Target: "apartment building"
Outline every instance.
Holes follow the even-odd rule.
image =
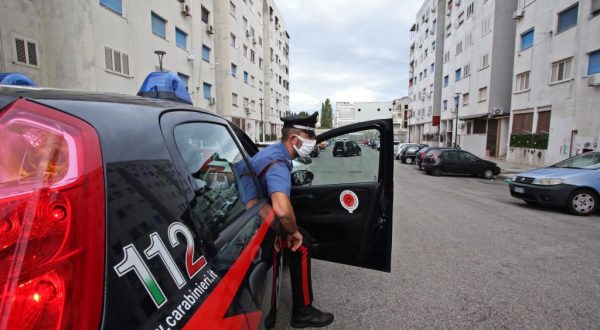
[[[409,92],[410,108],[408,124],[409,138],[410,142],[424,142],[437,146],[439,142],[439,136],[441,93],[441,66],[443,57],[444,45],[445,0],[429,0],[424,2],[417,15],[417,20],[411,28],[410,60],[409,65]]]
[[[411,121],[412,140],[437,145],[449,146],[457,144],[479,156],[502,157],[506,155],[509,124],[510,102],[512,79],[511,70],[513,62],[515,25],[512,17],[517,7],[517,0],[444,0],[425,3],[417,18],[420,30],[429,29],[430,33],[434,25],[428,26],[423,18],[428,13],[437,13],[434,32],[436,36],[435,45],[425,43],[425,38],[415,34],[416,44],[429,47],[415,54],[415,62],[430,49],[429,57],[435,46],[435,57],[431,57],[431,63],[426,62],[414,67],[412,95],[414,102],[412,106],[415,119]],[[431,124],[427,121],[431,113]]]
[[[600,67],[600,0],[520,0],[518,8],[514,14],[516,25],[511,113],[511,139],[507,159],[512,162],[539,166],[550,165],[568,157],[585,151],[597,149],[600,138]],[[532,138],[520,141],[523,136]]]
[[[287,112],[289,105],[289,36],[272,0],[91,0],[87,1],[61,0],[36,1],[13,0],[0,2],[0,72],[18,72],[28,75],[42,86],[130,94],[136,94],[147,74],[160,69],[156,51],[163,51],[162,70],[176,72],[187,87],[195,105],[231,119],[248,133],[252,139],[260,140],[263,126],[267,135],[276,134],[282,123],[274,114],[278,111]],[[271,57],[265,50],[281,42],[282,46],[273,48],[285,69],[280,69],[275,76],[263,61]],[[278,31],[279,39],[270,31]],[[261,118],[261,103],[265,112]],[[273,95],[280,95],[280,103]],[[270,93],[271,87],[278,92]]]
[[[407,139],[408,109],[409,98],[405,97],[391,102],[336,102],[334,121],[333,124],[335,128],[360,122],[379,119],[392,119],[394,126],[394,139],[403,141]]]

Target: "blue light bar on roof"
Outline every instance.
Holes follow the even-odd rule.
[[[180,78],[174,72],[152,72],[147,76],[140,89],[137,95],[139,96],[153,98],[169,100],[189,104],[193,104],[190,96]]]
[[[22,74],[18,73],[0,73],[0,85],[23,86],[37,87],[37,85],[33,80],[26,76]]]

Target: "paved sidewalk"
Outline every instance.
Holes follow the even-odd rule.
[[[517,164],[509,162],[504,159],[491,158],[487,158],[487,160],[495,162],[501,169],[501,174],[497,176],[500,179],[511,179],[515,174],[526,171],[531,169],[538,168],[530,165]]]

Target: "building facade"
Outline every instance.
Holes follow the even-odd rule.
[[[276,135],[282,125],[277,113],[289,111],[289,36],[273,0],[222,1],[218,0],[91,0],[86,1],[64,0],[35,1],[11,0],[0,3],[0,72],[22,72],[43,86],[48,87],[135,94],[148,73],[160,70],[156,50],[164,51],[162,70],[176,72],[187,87],[195,105],[228,118],[237,124],[255,140],[261,140],[264,125],[265,135]]]
[[[333,125],[336,128],[355,123],[379,119],[392,119],[394,126],[394,139],[402,141],[407,140],[407,123],[404,119],[408,117],[408,98],[407,97],[389,102],[336,102],[335,113]]]
[[[471,1],[449,0],[441,1],[425,2],[412,29],[414,48],[411,43],[411,63],[420,63],[411,67],[413,80],[409,84],[409,95],[412,99],[411,140],[436,145],[450,146],[457,144],[479,156],[506,157],[507,147],[512,79],[511,69],[513,64],[515,25],[513,14],[517,7],[517,0],[503,0]]]
[[[600,137],[600,0],[520,0],[518,8],[514,14],[516,25],[511,114],[511,139],[507,159],[512,162],[541,166],[550,165],[568,157],[585,151],[597,149]],[[539,141],[536,145],[518,140],[523,137],[533,136],[532,141]]]

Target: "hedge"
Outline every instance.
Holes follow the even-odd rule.
[[[510,147],[530,148],[535,149],[547,149],[548,147],[549,133],[536,133],[532,134],[524,133],[520,133],[518,134],[511,134],[510,139]]]

